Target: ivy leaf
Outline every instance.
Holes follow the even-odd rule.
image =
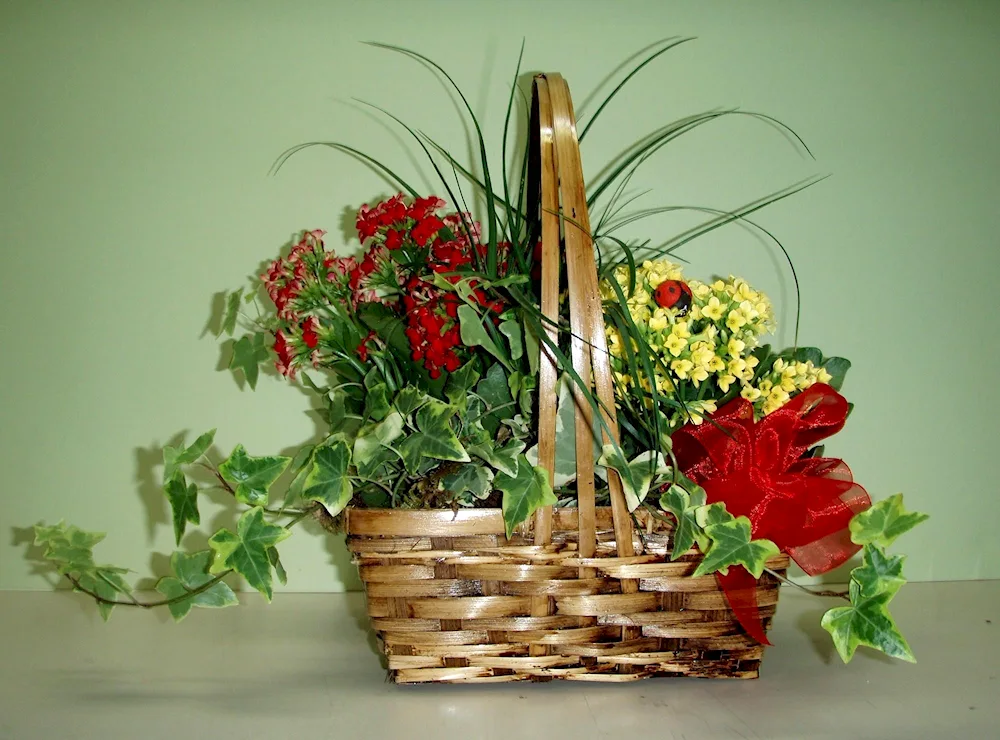
[[[195,462],[210,448],[217,430],[213,429],[201,435],[188,447],[173,447],[168,445],[163,447],[164,471],[164,481],[171,479],[180,466]]]
[[[516,476],[518,469],[518,457],[526,446],[523,441],[514,439],[507,442],[500,448],[493,447],[492,440],[474,445],[468,448],[469,453],[474,455],[486,462],[495,469],[511,476]]]
[[[513,397],[511,393],[507,376],[501,364],[495,363],[488,369],[486,376],[476,385],[476,393],[487,406],[485,413],[478,420],[491,435],[495,435],[503,418],[513,413]]]
[[[499,330],[507,339],[510,350],[510,357],[516,361],[522,357],[524,349],[522,334],[521,323],[515,319],[508,319],[499,325]]]
[[[285,493],[283,504],[283,508],[290,507],[301,495],[305,480],[311,469],[311,460],[315,445],[305,445],[299,449],[289,465],[289,469],[294,471],[294,476]]]
[[[695,485],[690,493],[677,484],[671,486],[660,498],[660,507],[674,516],[676,523],[673,535],[673,545],[671,553],[671,560],[675,560],[690,549],[696,541],[703,553],[707,549],[709,541],[696,519],[696,510],[706,504],[706,494],[703,488]]]
[[[277,549],[273,547],[267,549],[267,551],[270,562],[280,583],[283,585],[287,585],[287,574],[281,562]]]
[[[862,565],[852,571],[849,592],[851,606],[831,608],[823,617],[822,626],[830,633],[839,654],[845,663],[850,661],[858,645],[864,645],[881,651],[890,656],[915,663],[915,657],[888,610],[888,604],[905,582],[902,573],[903,558],[899,556],[888,557],[877,545],[870,544],[865,546]]]
[[[235,486],[234,493],[237,500],[251,506],[267,505],[269,488],[288,466],[292,458],[281,456],[272,456],[252,457],[246,454],[244,447],[240,443],[219,467],[219,473],[229,483]]]
[[[888,547],[898,537],[929,518],[929,515],[917,512],[906,512],[903,506],[903,494],[898,493],[875,504],[869,509],[854,516],[849,525],[852,542],[861,545],[874,544]]]
[[[375,421],[380,421],[386,417],[390,409],[387,387],[384,382],[380,382],[367,389],[364,416]]]
[[[179,545],[183,537],[187,522],[197,525],[201,523],[197,504],[198,488],[195,484],[188,484],[182,471],[177,470],[163,487],[171,506],[175,538],[175,542]]]
[[[221,608],[238,604],[238,601],[230,587],[221,580],[199,593],[192,593],[214,579],[208,572],[213,555],[212,550],[204,550],[190,555],[179,551],[174,552],[170,560],[174,575],[161,578],[156,585],[156,590],[168,599],[179,599],[167,605],[174,620],[181,621],[194,606],[205,608]]]
[[[227,301],[227,306],[219,332],[216,336],[221,336],[222,333],[232,336],[236,326],[241,300],[243,296],[244,289],[242,287],[236,291],[228,294]]]
[[[701,528],[706,529],[710,525],[728,523],[734,521],[735,517],[726,510],[724,503],[717,502],[710,505],[699,507],[695,512],[696,521]]]
[[[730,521],[708,525],[705,529],[706,533],[712,541],[703,559],[694,572],[695,577],[719,571],[725,576],[732,565],[741,565],[756,579],[761,577],[767,560],[779,554],[780,550],[772,541],[764,539],[751,540],[751,521],[746,517],[741,516]]]
[[[469,393],[481,376],[476,367],[476,360],[471,360],[450,374],[444,389],[446,398],[463,414],[467,407]]]
[[[381,464],[393,458],[388,448],[402,435],[404,423],[400,411],[392,411],[386,418],[377,424],[367,427],[356,437],[353,447],[353,462],[362,477],[371,477]]]
[[[517,459],[517,475],[511,476],[503,472],[497,474],[494,481],[494,487],[502,492],[502,510],[507,536],[509,539],[515,527],[524,521],[540,507],[555,504],[557,500],[554,494],[548,478],[548,473],[542,466],[533,466],[522,454]]]
[[[114,602],[119,593],[130,594],[133,588],[121,576],[129,570],[108,565],[96,566],[91,549],[105,538],[105,533],[89,532],[60,522],[54,526],[35,525],[35,545],[45,546],[44,557],[54,564],[59,573],[74,578],[76,590],[84,589],[109,602]],[[105,622],[110,616],[114,604],[97,601],[100,613]]]
[[[302,495],[305,499],[318,501],[325,505],[331,515],[338,515],[350,501],[353,491],[348,472],[351,456],[350,448],[344,440],[338,439],[329,444],[319,447],[314,451],[311,470],[306,479]]]
[[[233,344],[233,353],[228,367],[234,370],[241,370],[249,386],[254,390],[259,376],[259,365],[268,358],[268,350],[266,345],[267,337],[267,332],[257,332],[251,335],[247,334]]]
[[[489,335],[483,325],[482,317],[469,305],[462,305],[457,308],[460,328],[460,337],[463,344],[468,347],[480,346],[495,357],[505,365],[509,365],[509,359]]]
[[[428,458],[458,462],[470,462],[470,457],[450,425],[450,418],[456,413],[453,407],[438,400],[433,399],[419,409],[416,415],[416,424],[419,431],[406,437],[398,446],[398,450],[408,471],[412,472],[416,470],[422,458]]]
[[[608,443],[603,446],[603,452],[597,464],[617,471],[621,479],[629,511],[634,511],[644,500],[654,479],[670,472],[662,453],[649,451],[641,453],[630,461],[626,461],[619,446]]]
[[[456,472],[444,477],[441,481],[442,487],[456,495],[461,495],[467,491],[480,500],[487,498],[491,492],[494,473],[483,465],[469,464],[463,466]]]
[[[280,542],[290,535],[289,531],[282,527],[269,524],[264,520],[262,507],[254,507],[246,512],[239,518],[236,534],[225,528],[220,529],[209,539],[209,546],[217,553],[210,572],[217,574],[231,568],[243,576],[250,585],[262,593],[269,602],[272,597],[272,582],[271,563],[267,550]]]
[[[403,417],[407,417],[427,402],[430,397],[421,390],[413,386],[407,386],[400,390],[397,394],[393,401],[393,405],[396,410]]]

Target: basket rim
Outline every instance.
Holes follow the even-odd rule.
[[[345,511],[346,522],[345,528],[348,535],[369,536],[408,536],[421,535],[444,536],[480,535],[504,535],[506,531],[501,508],[441,509],[422,509],[362,508],[348,507]],[[558,531],[578,530],[579,512],[574,506],[553,509],[553,528]],[[613,528],[612,507],[596,507],[596,521],[598,528],[609,529]]]

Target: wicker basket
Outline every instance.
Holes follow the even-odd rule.
[[[629,681],[656,675],[751,679],[757,676],[764,648],[739,627],[714,576],[691,578],[700,556],[695,549],[672,563],[667,556],[672,546],[670,525],[643,515],[630,516],[618,478],[610,475],[611,508],[595,507],[592,406],[581,398],[577,401],[577,509],[542,509],[507,540],[501,510],[426,511],[349,509],[346,518],[347,537],[366,589],[368,612],[395,682],[495,682],[555,679]],[[617,437],[612,384],[573,111],[568,87],[560,75],[537,76],[533,88],[529,180],[535,188],[528,201],[539,203],[542,239],[542,311],[551,318],[557,317],[561,252],[564,248],[570,299],[571,352],[574,368],[601,400],[607,428]],[[543,352],[539,380],[539,464],[553,471],[557,365]],[[766,630],[776,607],[779,582],[767,574],[757,584],[757,600]],[[789,563],[783,555],[767,563],[770,569],[781,573]]]

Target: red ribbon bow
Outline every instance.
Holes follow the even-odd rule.
[[[753,406],[743,398],[734,399],[700,425],[688,424],[672,436],[674,452],[682,472],[706,490],[708,504],[722,501],[731,514],[750,518],[753,537],[771,540],[811,576],[838,567],[860,549],[851,542],[847,525],[854,515],[872,505],[866,491],[854,482],[849,467],[840,459],[801,456],[815,444],[843,429],[848,412],[847,400],[828,385],[816,383],[758,422],[754,421]],[[756,580],[741,566],[731,566],[728,575],[716,575],[738,621],[750,635],[763,644],[769,644],[757,609]]]

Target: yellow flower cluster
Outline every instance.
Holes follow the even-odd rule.
[[[771,413],[785,404],[792,396],[818,382],[827,383],[833,378],[823,367],[815,367],[811,361],[801,362],[789,361],[779,358],[774,363],[770,372],[759,379],[757,385],[744,385],[740,395],[753,403],[756,416],[761,417]]]
[[[774,329],[773,311],[769,299],[738,277],[707,283],[694,280],[685,281],[693,294],[687,312],[659,306],[655,299],[656,288],[666,280],[684,281],[680,266],[666,260],[645,261],[635,269],[635,290],[629,295],[629,274],[627,266],[618,267],[613,276],[626,297],[628,311],[641,337],[654,355],[656,364],[655,381],[658,392],[664,394],[675,391],[675,383],[689,382],[695,390],[684,397],[702,399],[688,402],[689,416],[680,420],[700,423],[702,415],[715,410],[714,399],[726,394],[734,384],[744,388],[750,387],[759,360],[752,355],[760,336]],[[649,377],[634,378],[629,372],[628,350],[618,329],[610,325],[606,331],[619,393],[627,393],[636,386],[648,392],[652,391]],[[606,281],[601,287],[603,299],[617,302],[617,293]],[[631,346],[633,352],[640,346],[633,340]]]

